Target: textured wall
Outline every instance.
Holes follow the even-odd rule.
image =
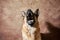
[[[56,26],[57,28],[60,28],[60,0],[40,0],[40,11],[41,11],[41,15],[43,16],[41,18],[44,22],[41,23],[41,25],[42,27],[41,28],[42,28],[42,30],[43,30],[44,27],[47,28],[44,26],[46,21],[52,23],[54,26]],[[43,18],[42,18],[43,17]],[[44,29],[45,30],[45,29]],[[43,31],[42,31],[43,32]]]
[[[25,11],[29,8],[30,8],[33,10],[39,7],[39,0],[0,0],[0,40],[21,40],[21,27],[23,22],[22,18],[23,20],[21,13],[22,15],[21,11]],[[33,8],[34,9],[32,9],[32,8]]]
[[[40,9],[40,11],[39,14],[40,12],[39,20],[41,31],[41,33],[49,33],[49,31],[45,22],[49,22],[53,24],[55,26],[57,27],[55,28],[60,28],[60,0],[0,0],[0,40],[21,40],[21,27],[23,22],[23,18],[21,14],[22,14],[21,11],[25,11],[30,8],[31,9],[34,11],[38,8]]]

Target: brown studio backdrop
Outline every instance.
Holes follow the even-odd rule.
[[[46,22],[50,22],[51,23],[58,28],[60,28],[60,0],[0,0],[0,40],[22,40],[21,37],[21,29],[23,22],[23,18],[21,14],[22,14],[21,11],[26,11],[28,9],[32,9],[34,12],[38,7],[39,9],[39,14],[40,12],[39,17],[39,23],[41,24],[39,24],[41,31],[39,32],[44,33],[49,33],[48,29],[45,27],[47,27],[45,23]]]

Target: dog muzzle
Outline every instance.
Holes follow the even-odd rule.
[[[28,24],[32,26],[34,25],[35,21],[34,20],[30,20],[26,22],[28,23]]]

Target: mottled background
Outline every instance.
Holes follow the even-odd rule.
[[[0,40],[22,40],[22,38],[21,38],[21,28],[23,23],[22,11],[27,11],[27,9],[32,9],[34,12],[36,9],[39,8],[39,12],[40,14],[39,14],[39,26],[40,26],[40,32],[43,40],[59,40],[60,37],[60,34],[59,33],[60,33],[60,0],[0,0]],[[51,27],[51,32],[50,29],[48,27]],[[50,33],[52,33],[50,34]],[[50,24],[51,24],[51,25]],[[52,28],[53,27],[53,28]],[[58,36],[59,36],[59,37]],[[57,37],[58,37],[58,38]]]

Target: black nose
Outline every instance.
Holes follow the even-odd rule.
[[[34,22],[31,22],[31,24],[28,24],[32,26],[34,25]]]
[[[30,20],[29,22],[28,20],[28,24],[31,26],[33,26],[35,22],[34,20]]]

